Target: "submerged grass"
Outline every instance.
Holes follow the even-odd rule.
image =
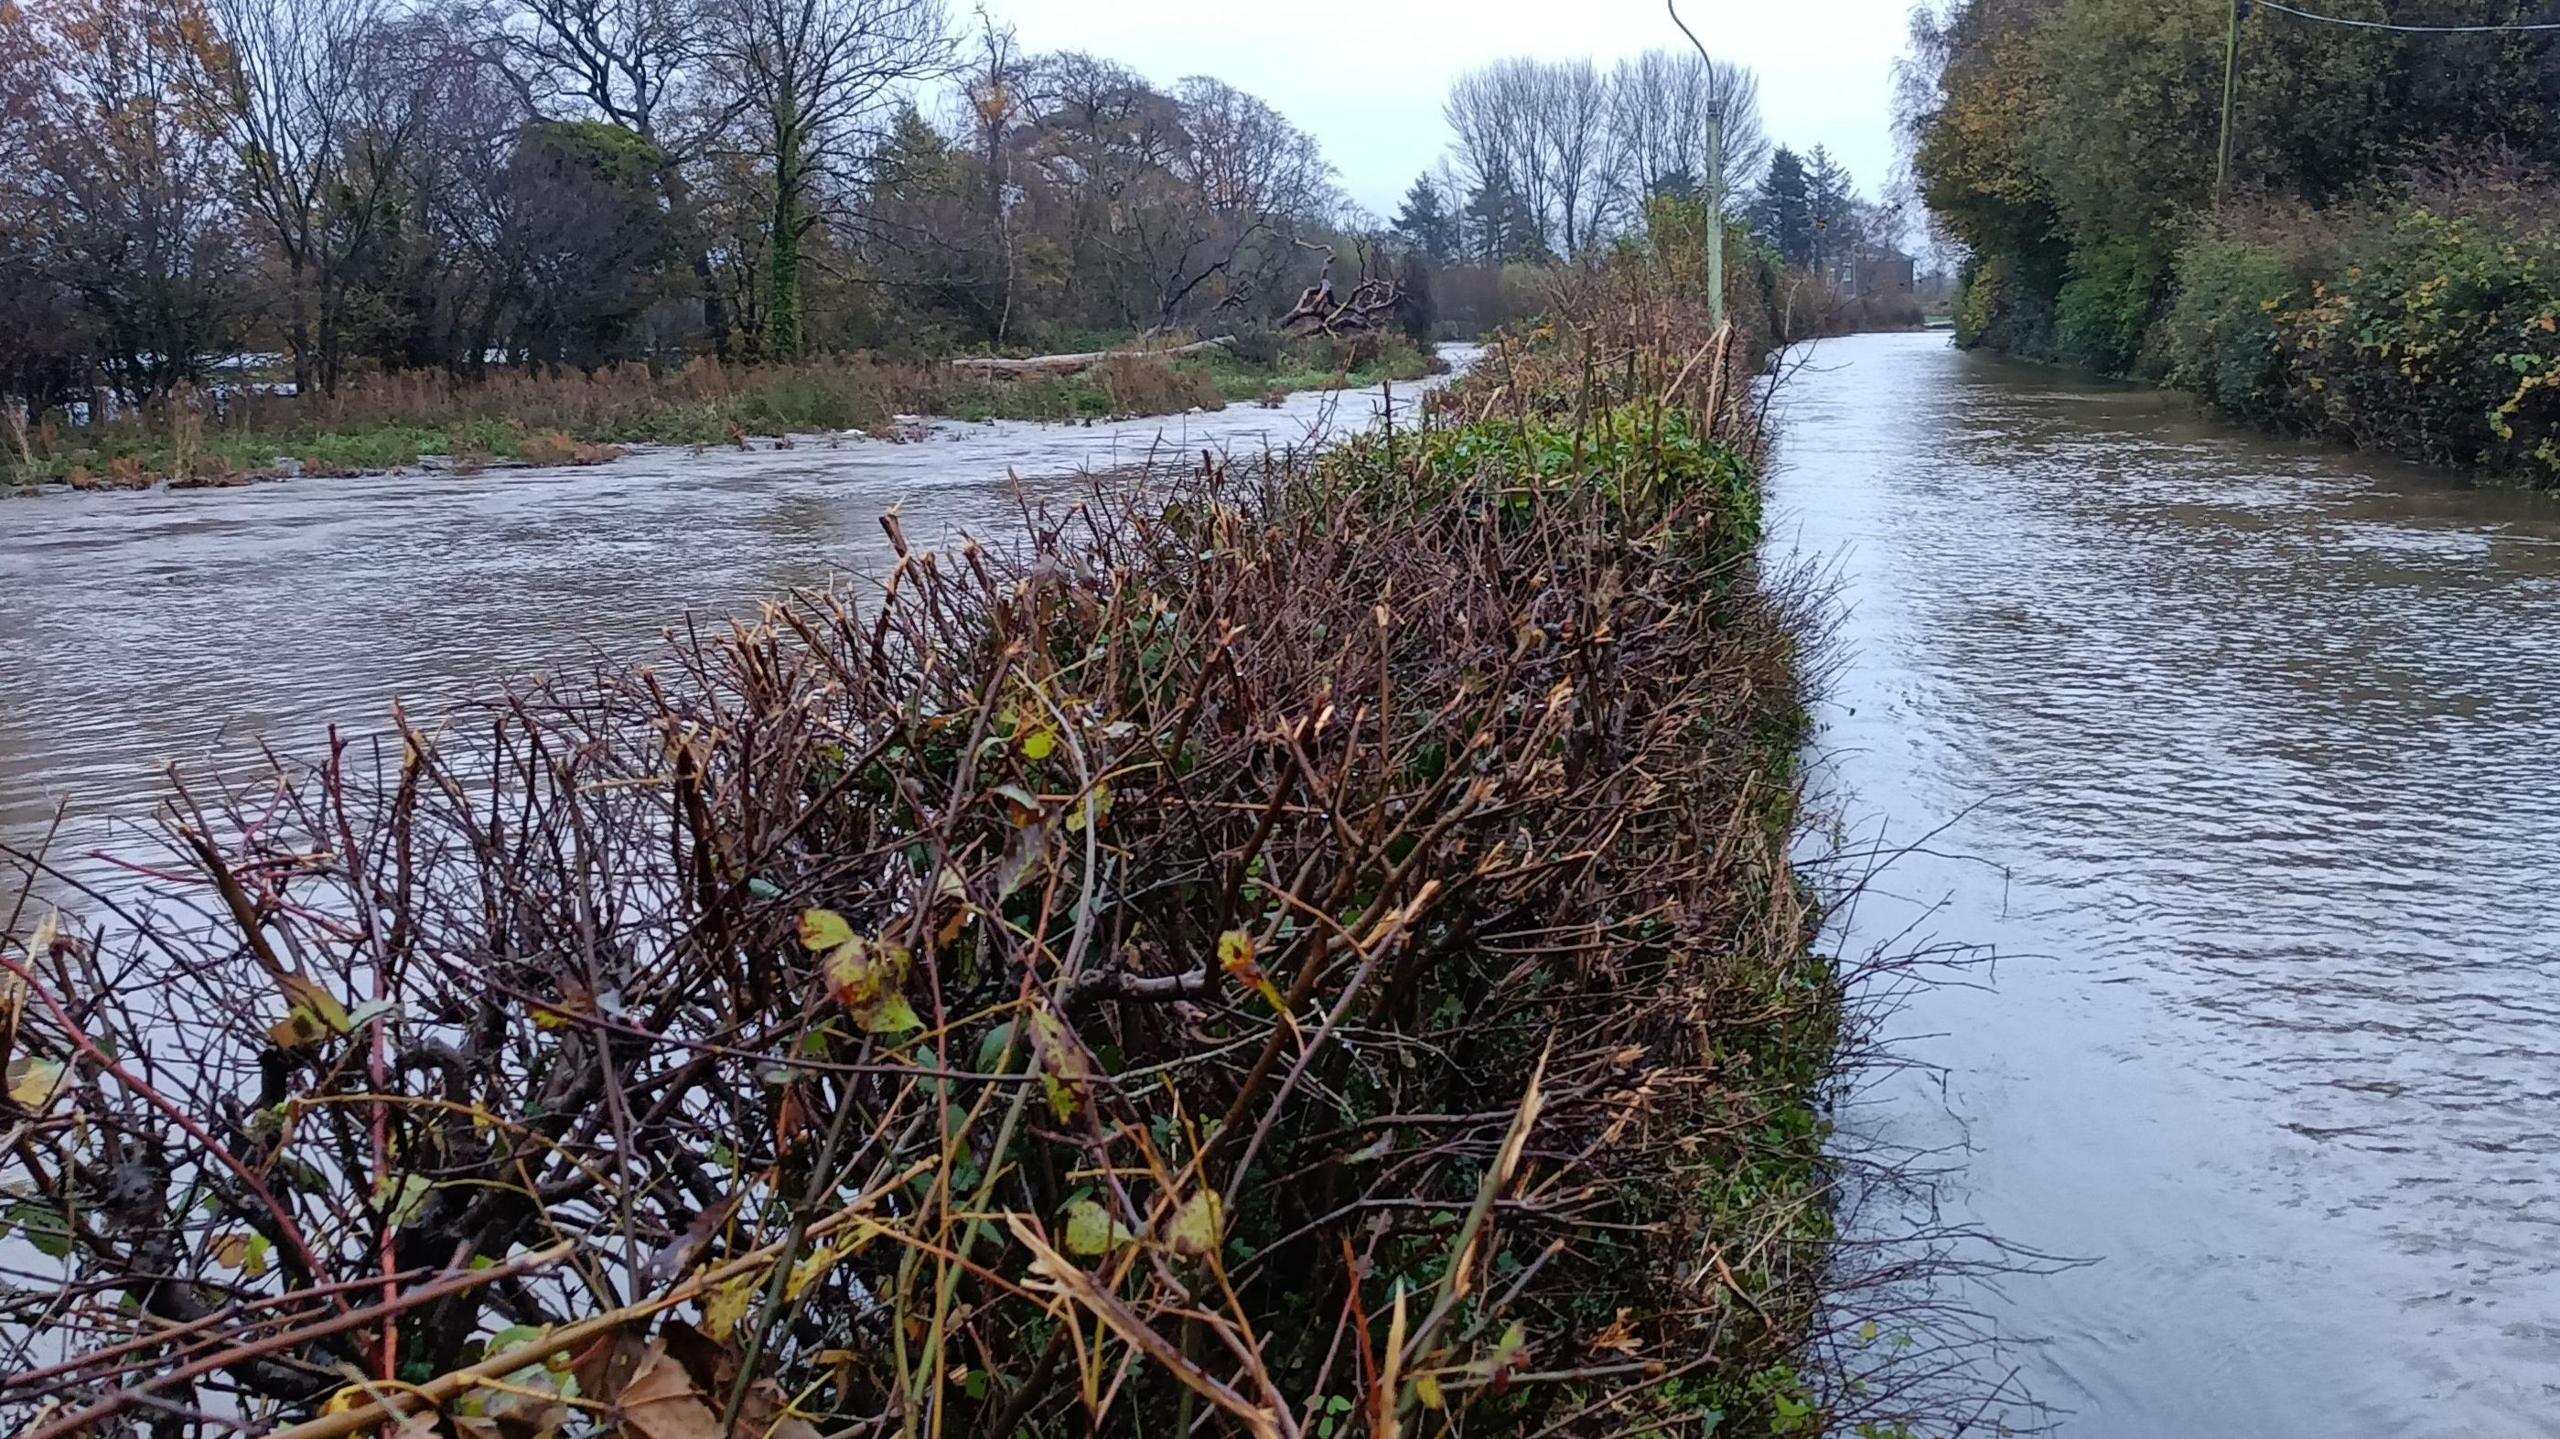
[[[1116,358],[1079,373],[1016,379],[961,374],[940,366],[887,364],[856,357],[820,359],[793,366],[729,366],[706,360],[661,373],[634,364],[594,373],[539,377],[508,375],[468,384],[435,373],[361,377],[310,401],[264,394],[183,394],[139,416],[92,428],[44,419],[0,450],[0,486],[51,483],[123,489],[158,482],[216,486],[283,473],[339,474],[407,467],[429,457],[448,457],[464,468],[495,462],[594,463],[631,444],[721,445],[757,437],[883,429],[900,413],[973,420],[1078,420],[1181,412],[1298,390],[1420,377],[1430,357],[1404,343],[1338,357],[1328,343],[1303,343],[1281,348],[1259,365],[1229,356]]]

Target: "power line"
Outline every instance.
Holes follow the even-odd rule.
[[[2403,33],[2440,34],[2506,33],[2560,31],[2560,22],[2493,25],[2409,25],[2347,18],[2314,13],[2270,0],[2254,0],[2264,8],[2311,21],[2353,28]]]

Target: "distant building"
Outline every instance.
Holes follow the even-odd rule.
[[[1915,296],[1915,262],[1912,257],[1896,251],[1862,257],[1856,262],[1851,279],[1851,298],[1877,297],[1911,299]]]

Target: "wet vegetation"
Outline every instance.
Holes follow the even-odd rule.
[[[1841,974],[1809,947],[1815,907],[1791,868],[1801,603],[1759,569],[1757,340],[1706,328],[1689,255],[1668,244],[1561,287],[1549,323],[1507,342],[1430,417],[1306,461],[1111,480],[1012,544],[911,551],[873,588],[787,597],[729,627],[692,626],[646,662],[559,677],[242,778],[172,780],[160,852],[118,856],[128,880],[102,889],[31,855],[3,938],[12,1290],[1,1316],[12,1428],[50,1439],[136,1427],[171,1436],[280,1425],[299,1439],[376,1429],[424,1436],[1186,1433],[1896,1433],[1888,1400],[1817,1376],[1832,1227],[1821,1098],[1846,1025]]]
[[[2096,0],[1964,0],[1922,12],[1903,111],[1925,200],[1971,258],[1957,323],[1959,342],[2182,385],[2236,418],[2537,483],[2560,483],[2560,183],[2560,32],[2516,27],[2530,9],[2488,0],[2312,6],[2341,20],[2476,31],[2352,25],[2244,6],[2235,30],[2221,6],[2120,6]],[[2232,76],[2228,169],[2218,156],[2226,68]]]
[[[1174,413],[1270,399],[1295,391],[1419,379],[1437,362],[1399,335],[1294,340],[1271,335],[1228,350],[1170,359],[1141,354],[1117,356],[1077,373],[1034,377],[972,375],[941,364],[888,362],[864,356],[827,357],[790,364],[732,365],[705,358],[667,372],[634,363],[593,371],[464,380],[437,372],[405,372],[348,379],[332,394],[303,399],[248,390],[201,391],[186,385],[137,414],[100,426],[68,426],[50,418],[28,431],[14,424],[1,447],[0,483],[67,483],[76,488],[223,485],[288,474],[329,475],[407,467],[433,457],[464,471],[503,462],[545,465],[601,463],[624,445],[744,445],[753,438],[863,433],[896,437],[898,416],[1063,420]]]

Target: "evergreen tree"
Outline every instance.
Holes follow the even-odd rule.
[[[1764,241],[1776,250],[1783,264],[1791,267],[1814,264],[1815,256],[1812,204],[1807,172],[1802,159],[1790,148],[1781,146],[1774,152],[1756,204],[1754,224]]]
[[[1459,219],[1448,210],[1439,186],[1426,174],[1416,178],[1393,222],[1391,231],[1407,246],[1430,261],[1445,264],[1457,258],[1461,243]]]
[[[1482,262],[1497,263],[1540,260],[1546,256],[1543,224],[1516,190],[1497,175],[1478,187],[1469,199],[1463,216],[1472,257]]]
[[[1854,256],[1860,246],[1857,205],[1849,173],[1818,144],[1806,159],[1804,170],[1810,253],[1808,260],[1818,268],[1837,268],[1842,261]]]

